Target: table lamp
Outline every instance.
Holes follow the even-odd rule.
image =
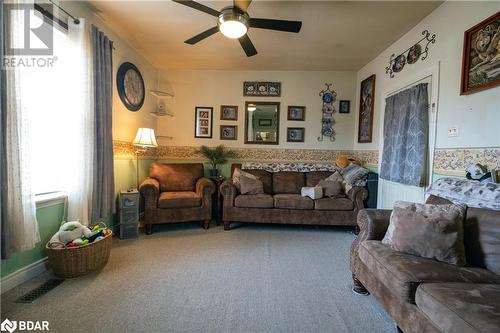
[[[158,146],[155,135],[154,129],[148,128],[139,128],[137,132],[136,136],[133,142],[133,144],[136,148],[137,173],[136,175],[137,185],[137,189],[139,189],[139,154],[145,152],[149,148],[153,148]]]

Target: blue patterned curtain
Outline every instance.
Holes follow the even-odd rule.
[[[386,99],[383,134],[384,142],[380,176],[383,179],[408,185],[421,186],[425,184],[428,144],[428,83],[421,83],[387,98]]]

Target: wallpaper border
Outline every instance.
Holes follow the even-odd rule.
[[[239,154],[237,161],[254,162],[301,162],[305,163],[318,162],[324,163],[333,162],[340,155],[346,155],[357,160],[360,164],[370,167],[378,167],[379,150],[342,150],[308,149],[268,148],[237,147],[239,148],[230,148]],[[500,147],[486,148],[435,149],[433,173],[442,175],[459,176],[465,176],[465,170],[471,163],[480,163],[485,165],[490,169],[496,168],[500,169]],[[139,160],[185,160],[200,161],[205,159],[195,151],[199,148],[195,146],[159,146],[158,148],[148,149],[139,153]],[[136,159],[136,149],[130,142],[114,141],[114,157],[118,160]]]

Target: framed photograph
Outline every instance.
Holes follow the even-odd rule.
[[[237,126],[233,125],[221,125],[220,128],[220,139],[223,140],[237,140]]]
[[[277,97],[281,96],[281,82],[271,82],[249,81],[245,81],[243,84],[243,96],[250,96]]]
[[[339,113],[341,113],[348,114],[350,111],[350,101],[348,100],[340,100],[339,103]]]
[[[305,119],[305,106],[288,106],[288,115],[287,120],[298,121],[304,121]]]
[[[238,118],[238,106],[226,105],[221,105],[220,114],[220,120],[237,120]]]
[[[195,138],[212,138],[213,111],[213,107],[195,107]]]
[[[464,42],[462,62],[461,89],[461,95],[469,94],[486,89],[492,88],[500,85],[500,11],[468,30],[464,34]]]
[[[361,82],[360,97],[359,119],[358,128],[358,143],[368,143],[372,142],[373,121],[374,113],[375,79],[375,73],[369,77]]]
[[[304,139],[305,133],[305,128],[301,127],[300,128],[296,127],[288,127],[287,130],[287,142],[304,142],[305,138]]]

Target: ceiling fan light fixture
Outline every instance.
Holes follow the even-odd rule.
[[[239,11],[231,7],[222,10],[220,15],[218,19],[218,26],[221,33],[225,36],[232,39],[237,39],[243,36],[247,33],[249,24],[248,23],[249,19],[247,14]]]

